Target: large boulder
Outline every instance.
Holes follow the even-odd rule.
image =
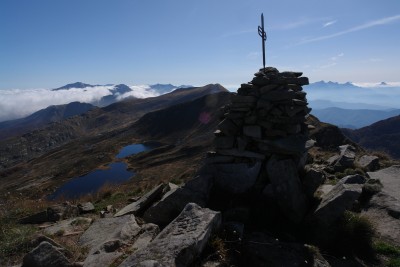
[[[332,157],[328,160],[329,164],[337,171],[342,171],[346,169],[346,168],[350,168],[354,167],[355,156],[355,149],[353,146],[349,145],[341,145],[343,146],[339,146],[340,154]]]
[[[121,241],[125,241],[130,239],[135,236],[139,233],[141,228],[137,223],[134,215],[127,215],[129,216],[106,218],[98,219],[85,231],[79,239],[79,244],[82,246],[86,246],[90,248],[95,247],[109,240],[120,239]]]
[[[62,252],[62,248],[57,247],[53,245],[46,241],[43,241],[34,249],[24,256],[23,261],[22,267],[55,267],[53,266],[62,267],[70,267],[71,265],[70,261],[66,258]]]
[[[173,221],[146,247],[135,252],[126,259],[119,267],[136,266],[190,266],[197,257],[201,254],[213,232],[219,228],[221,221],[221,214],[218,212],[203,208],[193,203],[188,203],[178,217]]]
[[[318,188],[321,185],[325,182],[326,178],[326,177],[323,171],[317,168],[310,166],[306,166],[305,171],[305,173],[303,177],[302,182],[305,194],[307,195],[307,197],[311,198],[313,197],[315,192]]]
[[[209,193],[212,185],[212,177],[209,175],[200,175],[189,181],[182,187],[174,187],[164,195],[160,201],[156,203],[148,209],[146,211],[143,216],[144,220],[150,223],[154,223],[161,226],[165,226],[171,222],[175,218],[176,218],[185,206],[190,202],[198,204],[200,206],[205,207],[209,197]]]
[[[369,171],[374,171],[378,170],[380,166],[379,162],[379,158],[377,156],[365,155],[364,155],[357,160],[357,165],[368,170]]]
[[[160,185],[154,188],[150,191],[141,197],[139,200],[128,205],[123,208],[114,215],[116,217],[122,216],[128,214],[132,214],[136,215],[141,213],[154,203],[156,201],[161,198],[162,195],[166,186],[165,184],[160,184]]]
[[[301,222],[307,212],[308,206],[306,197],[303,191],[301,182],[298,174],[297,165],[290,159],[280,159],[276,157],[272,157],[268,162],[267,167],[267,173],[271,183],[268,187],[272,188],[273,199],[276,201],[282,212],[287,218],[296,223]]]
[[[348,184],[338,182],[327,194],[322,196],[322,200],[313,215],[314,220],[322,227],[327,227],[335,223],[339,219],[340,219],[346,210],[351,210],[355,202],[359,197],[362,191],[362,184]]]

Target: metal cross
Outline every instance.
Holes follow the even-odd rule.
[[[267,38],[266,31],[265,33],[264,26],[264,17],[262,12],[261,17],[261,26],[258,26],[258,33],[262,39],[262,43],[263,57],[263,65],[265,71],[265,42]]]

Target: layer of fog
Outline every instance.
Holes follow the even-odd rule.
[[[61,90],[53,91],[50,89],[8,89],[0,90],[0,121],[10,120],[25,117],[39,110],[52,105],[61,105],[76,101],[90,103],[96,103],[103,97],[112,94],[110,90],[115,86],[94,86],[96,87],[80,88],[74,88],[67,90]],[[129,87],[133,90],[132,91],[121,95],[117,95],[117,100],[132,96],[138,98],[145,98],[159,95],[159,93],[151,88],[147,85],[137,85]]]

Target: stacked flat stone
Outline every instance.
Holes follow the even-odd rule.
[[[301,212],[292,221],[298,221],[306,211],[306,201],[302,191],[298,171],[304,166],[307,153],[306,146],[308,139],[308,129],[305,121],[311,109],[307,106],[306,94],[301,87],[309,83],[308,78],[302,77],[302,72],[279,72],[276,68],[268,67],[257,72],[250,83],[243,84],[231,97],[231,103],[222,108],[224,113],[215,135],[215,151],[208,153],[207,161],[213,170],[216,184],[230,193],[237,194],[252,192],[260,173],[268,173],[268,182],[262,194],[273,194],[276,200],[278,194],[293,194],[297,196],[285,196],[286,200],[278,204],[287,211],[289,217],[294,217],[289,213]],[[300,206],[289,207],[293,201],[298,202]],[[287,192],[277,192],[283,187]],[[296,173],[287,173],[286,177],[283,177],[288,170]]]
[[[276,68],[269,67],[256,73],[251,83],[242,84],[237,93],[231,96],[231,104],[225,107],[225,113],[216,133],[215,142],[216,153],[211,153],[209,161],[214,162],[236,162],[248,159],[263,159],[277,153],[301,158],[305,151],[305,144],[308,139],[308,131],[305,121],[307,116],[311,109],[307,107],[306,94],[301,87],[308,84],[308,77],[300,77],[302,72],[278,72]],[[218,157],[213,160],[213,156]]]

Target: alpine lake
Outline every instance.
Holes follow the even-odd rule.
[[[117,161],[110,164],[104,169],[97,169],[85,175],[73,178],[58,188],[55,192],[48,196],[48,200],[55,200],[60,198],[69,199],[73,199],[88,194],[95,193],[102,187],[107,184],[113,185],[122,183],[134,177],[135,176],[135,172],[127,170],[127,164],[122,161],[118,161],[126,157],[156,148],[159,145],[153,144],[132,144],[122,148],[116,156]]]

